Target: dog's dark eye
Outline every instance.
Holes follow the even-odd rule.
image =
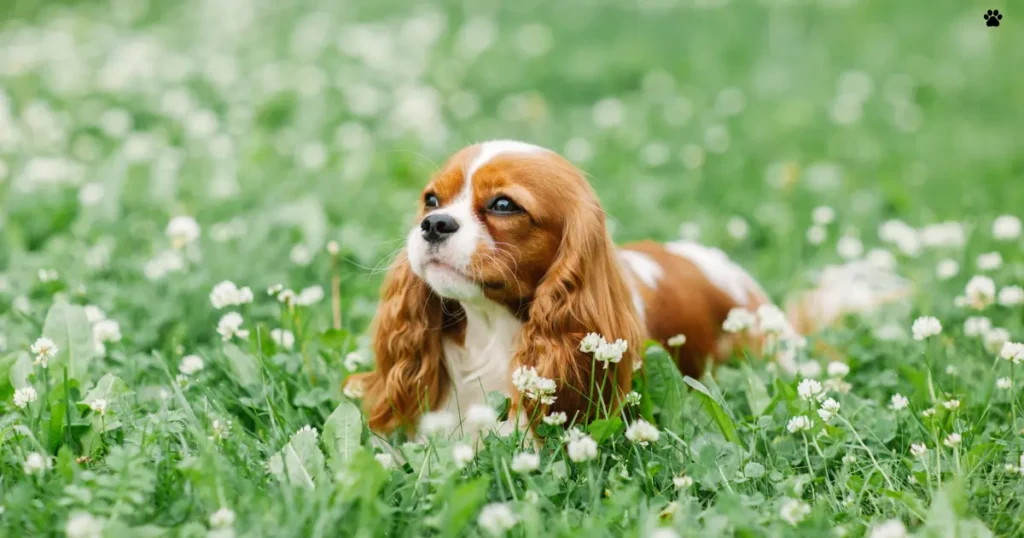
[[[440,206],[440,203],[438,198],[435,194],[431,193],[427,193],[424,198],[424,203],[427,208],[436,208]]]
[[[500,214],[510,214],[519,213],[524,210],[516,204],[510,199],[504,196],[499,196],[491,201],[487,208],[489,212]]]

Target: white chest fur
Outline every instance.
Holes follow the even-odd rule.
[[[460,345],[451,340],[445,340],[444,345],[445,362],[452,379],[452,386],[443,408],[456,416],[462,424],[469,407],[475,404],[486,404],[486,394],[495,391],[510,396],[510,365],[512,356],[518,345],[522,323],[504,307],[489,302],[481,305],[463,305],[466,315],[466,328],[464,344]]]

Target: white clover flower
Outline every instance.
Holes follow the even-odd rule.
[[[823,226],[830,224],[834,221],[836,216],[835,211],[832,207],[826,206],[818,206],[813,209],[812,214],[812,219],[815,224]]]
[[[389,454],[385,453],[379,453],[374,455],[374,457],[382,466],[386,470],[391,470],[395,468],[395,462],[393,456]]]
[[[1008,241],[1016,239],[1021,235],[1022,227],[1021,221],[1018,217],[1011,215],[1003,215],[996,218],[993,223],[992,230],[992,234],[995,239],[1003,241]]]
[[[473,460],[475,456],[474,449],[470,445],[463,443],[457,443],[452,448],[452,458],[456,466],[460,469],[462,469],[469,465]]]
[[[511,463],[511,468],[514,472],[522,474],[527,474],[537,470],[540,464],[540,457],[538,454],[531,452],[522,452],[515,455]]]
[[[1007,390],[1011,389],[1013,385],[1012,380],[1008,377],[999,377],[996,382],[996,387],[1001,390]]]
[[[863,253],[864,248],[862,242],[858,238],[851,236],[842,236],[837,243],[837,253],[843,258],[847,260],[853,260],[859,258]]]
[[[684,334],[677,334],[677,335],[670,337],[666,342],[668,346],[673,347],[681,347],[686,343],[687,339]]]
[[[234,282],[225,280],[214,286],[209,296],[210,302],[215,309],[220,310],[229,306],[238,306],[252,303],[254,299],[253,291],[248,287],[238,288]]]
[[[248,338],[250,331],[241,329],[241,327],[244,321],[242,316],[236,312],[229,312],[222,317],[218,323],[217,331],[221,336],[223,341],[227,341],[237,336],[242,339]]]
[[[67,538],[102,538],[104,523],[88,513],[81,511],[76,511],[71,514],[65,526],[65,533]]]
[[[627,350],[628,344],[624,339],[619,339],[614,342],[607,342],[601,345],[594,353],[594,357],[598,362],[602,362],[605,368],[610,363],[617,363],[621,361],[623,355]]]
[[[45,369],[48,365],[49,361],[56,357],[59,349],[53,341],[45,337],[41,337],[32,344],[30,350],[34,357],[34,364],[40,365]]]
[[[1009,308],[1024,304],[1024,288],[1016,285],[1008,286],[1001,289],[998,294],[997,301],[1001,306]]]
[[[944,439],[943,444],[949,447],[954,447],[958,446],[961,442],[962,438],[960,434],[955,432],[950,434]]]
[[[679,534],[671,527],[660,527],[655,529],[649,534],[647,538],[680,538]]]
[[[994,302],[996,294],[996,287],[994,281],[989,277],[980,275],[976,275],[969,280],[965,288],[965,294],[959,302],[966,306],[979,310],[983,309]]]
[[[270,331],[270,335],[271,339],[278,347],[289,350],[293,349],[295,342],[295,336],[290,330],[275,328]]]
[[[939,280],[948,280],[954,278],[959,273],[960,267],[957,261],[948,258],[939,261],[936,266],[936,275]]]
[[[52,282],[58,280],[60,274],[54,269],[40,269],[38,272],[38,279],[43,283]]]
[[[728,234],[733,240],[742,241],[749,235],[749,225],[746,220],[741,217],[735,216],[727,220],[726,229]]]
[[[570,439],[567,445],[567,450],[570,460],[577,463],[591,460],[597,457],[598,451],[598,444],[588,435],[577,432],[577,435],[570,435]]]
[[[810,400],[817,397],[823,393],[823,387],[819,381],[812,379],[804,379],[797,385],[798,393],[801,399],[806,400]]]
[[[326,251],[332,256],[336,256],[340,251],[340,246],[337,241],[331,240],[326,245]]]
[[[951,376],[955,376],[959,375],[959,369],[954,365],[947,365],[945,369],[946,374]]]
[[[546,424],[555,426],[562,425],[566,423],[568,419],[566,412],[553,412],[543,417],[542,421]]]
[[[517,524],[517,518],[507,504],[501,503],[492,503],[483,507],[478,517],[478,524],[482,530],[493,536],[500,536]]]
[[[642,369],[644,365],[644,362],[642,358],[638,357],[637,356],[633,363],[632,367],[634,372],[636,372]]]
[[[166,228],[166,235],[170,239],[172,247],[176,249],[180,249],[195,241],[200,235],[200,228],[195,219],[189,216],[179,216],[171,219]]]
[[[933,417],[936,413],[937,412],[935,408],[934,407],[930,407],[921,411],[921,415],[926,418],[928,418]]]
[[[799,363],[797,367],[797,371],[803,378],[816,378],[820,376],[823,370],[821,364],[816,361],[810,360]]]
[[[964,323],[964,332],[967,337],[980,337],[984,335],[992,329],[991,321],[985,317],[972,316],[967,318]]]
[[[898,411],[904,409],[909,405],[909,399],[898,393],[892,396],[890,406],[892,410]]]
[[[1000,358],[1010,361],[1014,364],[1019,364],[1024,361],[1024,343],[1014,342],[1004,342],[1000,351]]]
[[[999,327],[994,327],[985,332],[982,336],[983,345],[987,352],[994,354],[999,354],[1005,344],[1010,341],[1010,334],[1006,329]]]
[[[432,411],[423,414],[420,420],[420,430],[426,435],[431,435],[441,433],[447,434],[453,431],[457,426],[457,422],[456,418],[453,414],[446,411]]]
[[[805,235],[809,244],[816,246],[821,245],[827,238],[827,230],[823,227],[819,225],[815,225],[808,228]]]
[[[869,534],[868,538],[908,538],[907,529],[901,521],[896,519],[893,519],[874,526]]]
[[[642,395],[635,391],[630,391],[625,397],[624,401],[627,406],[636,406],[640,404],[642,399]]]
[[[686,475],[676,476],[672,479],[674,487],[678,489],[684,489],[688,488],[693,485],[694,481],[691,477]]]
[[[211,515],[209,519],[210,526],[215,529],[225,529],[234,525],[236,518],[235,513],[230,509],[226,507],[222,507]]]
[[[809,418],[803,414],[790,419],[787,424],[787,430],[791,433],[796,433],[810,429],[812,424]]]
[[[849,393],[852,389],[852,385],[841,378],[837,378],[833,377],[826,380],[823,386],[826,391],[844,394]]]
[[[850,367],[846,363],[838,361],[833,361],[828,364],[827,370],[829,377],[840,378],[844,377],[850,373]]]
[[[37,452],[31,452],[26,457],[23,467],[25,474],[30,475],[41,475],[51,468],[52,465],[49,458]]]
[[[308,424],[302,427],[296,431],[296,435],[304,433],[311,434],[314,439],[319,439],[319,433],[317,429]]]
[[[268,295],[273,297],[280,293],[285,289],[283,284],[278,283],[268,287],[267,292]]]
[[[84,308],[87,320],[92,324],[94,324],[99,321],[106,319],[106,315],[103,310],[98,307],[94,305],[86,305]]]
[[[998,252],[987,252],[989,253],[984,253],[978,256],[976,263],[977,268],[982,271],[993,271],[998,269],[1002,266],[1003,262],[1001,254]]]
[[[940,334],[942,330],[941,323],[935,317],[929,316],[918,317],[913,323],[912,328],[913,338],[918,341],[922,341],[932,336]]]
[[[587,353],[594,353],[602,346],[606,344],[604,337],[597,333],[589,333],[580,341],[580,351]]]
[[[943,402],[943,406],[948,410],[953,411],[958,410],[961,404],[959,400],[955,399],[952,399],[945,402]]]
[[[92,330],[94,339],[97,343],[110,342],[119,342],[122,338],[119,323],[115,320],[105,319],[97,322],[93,325]]]
[[[829,422],[834,416],[838,414],[841,406],[837,401],[831,398],[828,398],[821,404],[821,408],[817,411],[823,422]]]
[[[311,306],[316,304],[323,300],[325,296],[324,289],[320,286],[312,286],[303,289],[300,291],[295,300],[295,304],[299,306]]]
[[[89,408],[95,413],[102,415],[106,415],[108,408],[108,403],[106,399],[101,398],[97,398],[88,402]]]
[[[185,260],[179,252],[172,250],[168,250],[158,254],[152,259],[146,262],[143,268],[143,272],[147,279],[153,281],[160,280],[170,273],[183,271],[185,267]]]
[[[355,400],[362,399],[365,395],[365,388],[362,382],[358,380],[354,380],[346,383],[343,388],[343,392],[344,396],[350,399]]]
[[[495,410],[490,405],[473,404],[468,407],[465,419],[469,427],[475,430],[487,430],[493,428],[496,424],[498,420],[498,416]]]
[[[229,435],[232,422],[229,420],[214,419],[211,423],[212,436],[210,436],[210,440],[215,441],[219,441],[224,439]]]
[[[773,334],[783,334],[791,329],[784,313],[776,306],[771,304],[766,304],[759,306],[756,312],[758,330],[762,332]]]
[[[916,457],[924,457],[927,452],[927,446],[923,443],[915,443],[910,445],[910,453]]]
[[[555,392],[557,388],[554,380],[542,377],[537,372],[534,367],[521,366],[513,371],[512,378],[513,384],[520,393],[528,399],[538,401],[543,404],[548,405],[553,404],[556,399]]]
[[[792,526],[796,526],[810,514],[811,510],[810,506],[803,502],[792,498],[786,498],[782,503],[780,507],[780,517]]]
[[[24,387],[16,390],[13,397],[15,406],[23,409],[31,403],[36,401],[38,396],[36,390],[30,386]]]
[[[642,446],[646,446],[652,442],[657,442],[660,437],[660,432],[655,426],[642,419],[637,419],[628,427],[625,433],[626,438],[633,442]]]
[[[196,355],[187,355],[182,358],[178,369],[180,373],[187,376],[191,376],[200,371],[205,367],[204,362],[202,358]]]
[[[749,330],[755,326],[756,319],[753,313],[745,309],[737,307],[730,310],[725,321],[723,323],[723,328],[726,332],[737,333]]]
[[[302,244],[295,244],[291,250],[289,256],[290,261],[296,265],[301,266],[308,266],[312,261],[312,253],[308,247]]]
[[[347,354],[346,355],[343,362],[344,367],[350,372],[354,372],[358,370],[363,366],[369,364],[369,362],[359,351],[354,351]]]

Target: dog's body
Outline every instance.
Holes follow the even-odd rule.
[[[384,433],[400,426],[414,429],[422,412],[447,410],[464,418],[469,406],[484,404],[488,392],[496,391],[512,397],[520,417],[531,423],[541,414],[559,410],[580,421],[614,410],[629,388],[642,343],[649,338],[667,345],[670,338],[684,334],[686,342],[678,351],[679,368],[687,374],[698,376],[708,360],[727,356],[737,344],[751,343],[721,329],[732,309],[757,310],[771,301],[755,280],[718,250],[689,242],[641,242],[617,248],[610,241],[599,202],[581,172],[550,150],[519,142],[495,141],[464,148],[445,164],[425,190],[420,215],[383,289],[373,337],[378,370],[353,380],[364,385],[371,427]],[[512,382],[512,371],[521,366],[556,382],[553,403],[523,397]],[[610,364],[599,364],[579,343],[590,332],[621,345]],[[789,318],[815,321],[800,329],[812,330],[828,320],[815,318],[804,301]],[[796,338],[797,332],[783,320],[782,336]],[[830,305],[832,319],[845,312],[841,306]]]

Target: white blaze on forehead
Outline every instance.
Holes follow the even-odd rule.
[[[473,174],[496,157],[503,154],[529,154],[550,151],[546,149],[529,143],[510,140],[497,140],[480,143],[478,152],[468,163],[464,171],[464,179],[463,192],[469,192]]]
[[[749,294],[753,293],[761,298],[768,297],[755,280],[738,265],[731,261],[723,251],[688,241],[677,241],[666,244],[666,250],[676,255],[686,258],[696,265],[713,284],[731,297],[740,305],[745,305],[749,303]]]

